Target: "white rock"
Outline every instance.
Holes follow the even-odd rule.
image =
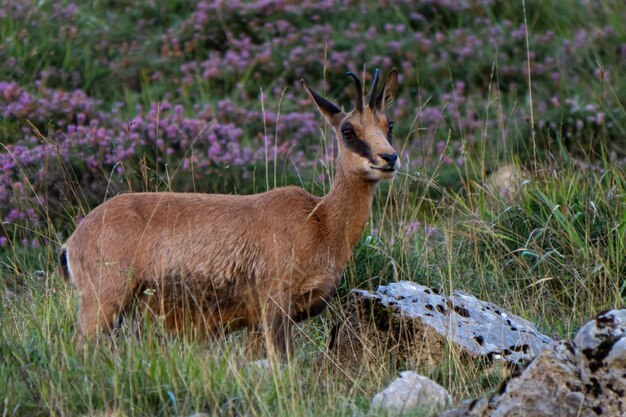
[[[264,359],[260,359],[250,363],[250,365],[263,371],[271,371],[271,364],[269,360],[265,358]]]
[[[355,314],[360,320],[369,322],[373,312],[371,305],[378,305],[389,313],[379,316],[383,321],[392,314],[395,320],[389,320],[385,323],[377,322],[377,328],[395,326],[389,333],[405,335],[404,331],[397,327],[397,323],[412,330],[412,336],[420,347],[419,353],[426,357],[426,352],[441,361],[442,345],[449,343],[457,349],[475,358],[484,358],[488,362],[494,359],[501,359],[511,365],[520,367],[532,359],[543,349],[553,344],[552,339],[540,333],[533,324],[492,303],[480,300],[471,295],[457,290],[450,296],[438,293],[428,287],[410,282],[401,281],[384,286],[380,286],[376,292],[353,289],[350,293],[351,303],[355,306],[363,305],[361,314]],[[412,338],[406,335],[405,339]]]
[[[401,373],[400,377],[394,381],[386,388],[375,396],[372,401],[372,409],[381,409],[385,411],[388,416],[397,416],[407,411],[417,408],[431,413],[447,406],[452,400],[448,392],[438,384],[428,378],[411,371],[406,371]]]

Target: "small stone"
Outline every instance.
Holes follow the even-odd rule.
[[[271,370],[271,364],[269,360],[265,358],[264,359],[260,359],[252,362],[249,365],[264,371]]]
[[[386,388],[375,396],[372,401],[372,409],[381,409],[385,411],[388,416],[397,416],[416,408],[429,413],[442,409],[452,402],[450,395],[443,387],[428,378],[411,371],[406,371],[401,373],[400,377],[394,381]]]
[[[491,173],[485,181],[485,187],[493,192],[501,195],[506,198],[512,198],[527,181],[532,177],[528,171],[521,167],[512,164],[508,164],[499,168],[495,171]]]

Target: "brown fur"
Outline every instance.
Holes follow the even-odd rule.
[[[60,266],[65,275],[70,275],[79,293],[78,329],[81,340],[109,330],[118,315],[126,309],[134,298],[142,298],[153,313],[163,317],[166,328],[179,332],[189,326],[200,335],[214,332],[223,325],[230,329],[261,324],[268,331],[270,346],[285,355],[291,350],[290,323],[319,314],[333,295],[337,284],[369,217],[377,180],[391,177],[400,164],[395,163],[393,172],[376,169],[372,162],[346,149],[340,137],[336,176],[331,192],[323,198],[316,197],[297,187],[285,187],[254,195],[242,196],[190,193],[132,193],[116,196],[96,208],[87,215],[64,245]],[[385,100],[380,109],[365,107],[362,113],[329,110],[328,103],[303,84],[314,102],[337,132],[342,122],[350,120],[360,138],[370,146],[377,166],[384,167],[384,161],[375,155],[396,153],[386,140],[387,119],[382,111],[394,97],[397,74],[393,69],[384,88]]]

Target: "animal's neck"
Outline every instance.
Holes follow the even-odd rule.
[[[321,204],[326,215],[326,227],[329,239],[334,243],[331,248],[339,263],[345,265],[352,253],[370,215],[375,188],[377,183],[373,181],[368,181],[349,174],[342,169],[341,165],[338,165],[331,191],[323,199]]]

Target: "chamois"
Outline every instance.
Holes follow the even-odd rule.
[[[89,212],[61,248],[59,269],[63,277],[75,284],[80,300],[77,324],[77,336],[79,345],[101,332],[109,332],[117,318],[136,300],[162,319],[166,330],[179,332],[187,328],[201,337],[222,328],[226,330],[260,325],[264,329],[270,350],[287,357],[292,351],[291,327],[293,323],[321,314],[331,298],[370,215],[375,188],[379,180],[392,178],[401,165],[391,143],[393,121],[385,114],[396,96],[398,72],[394,67],[389,73],[384,86],[378,94],[379,70],[375,70],[371,90],[364,101],[361,79],[352,72],[347,73],[356,85],[356,108],[348,113],[322,97],[301,80],[302,85],[310,98],[333,129],[338,139],[336,171],[331,191],[324,197],[312,196],[300,187],[290,186],[252,195],[157,192],[119,194]]]

